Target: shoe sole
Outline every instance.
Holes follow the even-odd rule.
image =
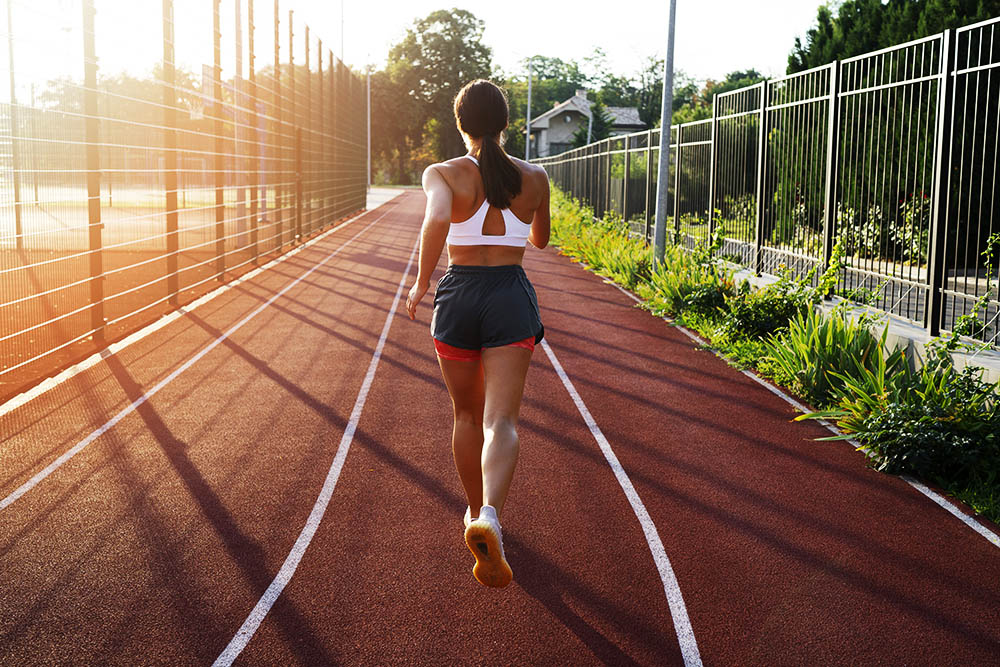
[[[476,559],[476,564],[473,569],[473,574],[477,581],[486,586],[499,588],[506,587],[512,580],[513,574],[501,551],[499,537],[488,522],[472,521],[465,531],[465,540],[468,547]]]

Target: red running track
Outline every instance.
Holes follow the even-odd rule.
[[[641,499],[672,568],[692,631],[685,654],[647,535],[582,415],[541,347],[535,351],[521,417],[522,454],[504,519],[506,550],[516,578],[507,590],[484,589],[471,576],[472,559],[462,540],[463,495],[449,454],[450,408],[428,333],[430,302],[421,305],[417,324],[392,306],[419,233],[423,197],[410,191],[1,417],[0,501],[162,382],[171,380],[0,512],[0,664],[210,664],[223,653],[274,580],[304,528],[337,455],[387,321],[390,326],[329,504],[295,571],[235,660],[242,664],[679,664],[699,658],[706,664],[996,664],[1000,649],[1000,549],[898,478],[872,472],[848,445],[813,441],[826,432],[813,423],[795,423],[791,406],[663,322],[635,308],[629,297],[551,250],[527,252],[524,267],[537,289],[548,342]],[[215,344],[178,374],[183,363]]]

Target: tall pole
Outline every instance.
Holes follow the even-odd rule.
[[[84,109],[85,143],[88,201],[88,242],[90,275],[91,325],[94,341],[103,341],[104,326],[103,226],[101,216],[100,185],[100,128],[97,86],[97,62],[94,27],[95,19],[94,0],[83,0],[84,86]],[[22,248],[19,237],[18,249]]]
[[[370,190],[371,184],[371,91],[370,78],[371,66],[369,63],[366,73],[366,89],[367,100],[366,104],[367,116],[367,130],[366,134],[367,140],[367,185]]]
[[[532,78],[531,59],[529,56],[528,63],[528,88],[527,97],[526,120],[526,133],[525,156],[525,160],[530,160],[531,130],[531,98]]]
[[[176,82],[175,57],[174,7],[173,0],[162,0],[163,44],[162,94],[164,151],[164,176],[166,219],[166,257],[167,271],[166,280],[169,303],[173,306],[178,306],[179,280],[179,224],[177,190],[178,188]]]
[[[20,162],[20,150],[19,143],[20,127],[15,85],[15,72],[11,1],[7,1],[7,33],[10,95],[10,112],[11,150],[13,171],[12,176],[15,206],[15,226],[16,246],[19,251],[24,247],[22,219],[22,206],[20,190],[21,171]]]
[[[670,0],[667,52],[665,59],[661,115],[659,161],[657,179],[657,195],[655,211],[654,246],[654,265],[659,267],[662,263],[665,249],[665,239],[669,177],[669,157],[670,133],[672,121],[673,88],[673,66],[676,0]]]
[[[241,247],[247,243],[245,232],[247,228],[246,197],[244,170],[246,166],[242,156],[243,142],[246,137],[244,126],[246,115],[244,107],[245,101],[243,95],[243,50],[242,5],[244,0],[236,0],[235,7],[235,74],[233,79],[234,91],[234,176],[237,194],[236,203],[236,211],[237,229],[239,233],[237,244]]]

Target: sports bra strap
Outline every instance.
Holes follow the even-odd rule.
[[[479,161],[474,156],[466,154],[466,155],[461,156],[467,158],[474,162],[477,166],[479,165]]]

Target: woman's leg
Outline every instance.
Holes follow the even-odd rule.
[[[480,360],[466,361],[449,360],[438,357],[443,376],[453,403],[454,421],[452,444],[456,467],[465,491],[474,519],[483,503],[483,479],[481,461],[484,438],[483,425],[484,403],[484,389],[483,368]]]
[[[483,504],[494,506],[499,517],[506,499],[518,457],[519,443],[516,428],[526,375],[533,351],[521,347],[505,346],[496,348],[485,348],[482,352],[482,361],[485,384],[485,401],[483,419],[484,440],[482,450],[482,474]]]

